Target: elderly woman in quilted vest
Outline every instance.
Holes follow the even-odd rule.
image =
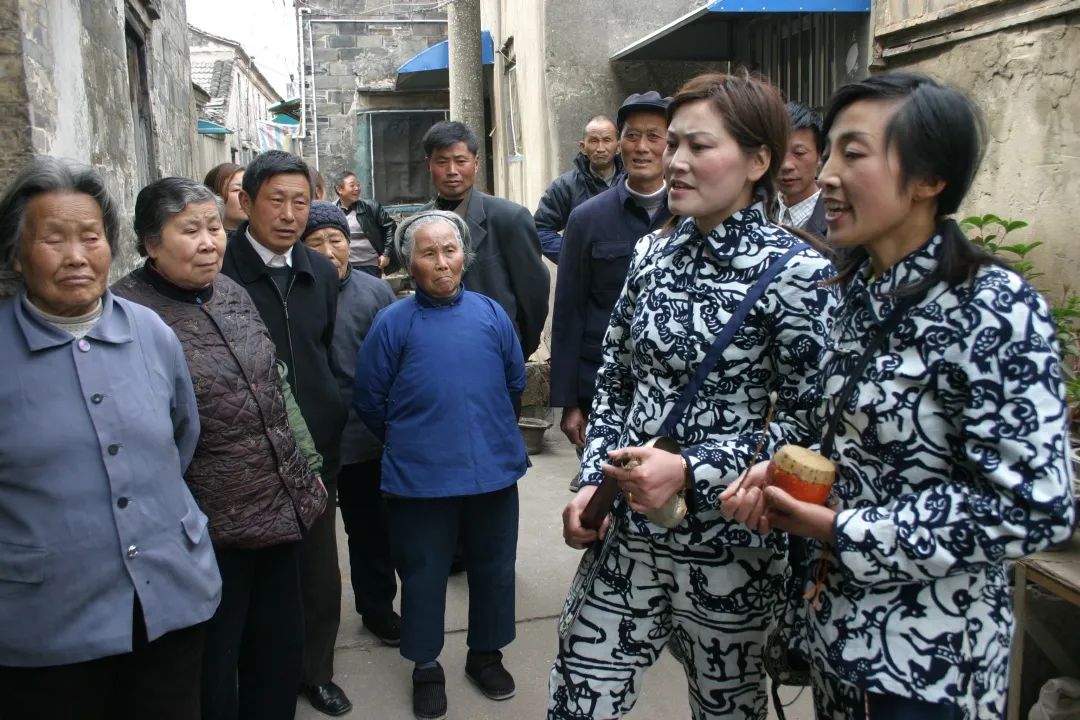
[[[985,130],[975,106],[958,92],[917,73],[885,73],[842,87],[831,101],[824,123],[829,145],[820,178],[830,241],[841,253],[838,280],[844,296],[836,311],[819,381],[828,400],[816,425],[822,451],[838,468],[830,506],[802,502],[778,487],[761,488],[766,469],[756,466],[741,488],[730,488],[721,496],[724,514],[761,531],[780,529],[811,540],[813,562],[805,587],[811,600],[801,604],[802,631],[795,635],[809,655],[818,720],[979,720],[1004,717],[1013,617],[1006,562],[1068,538],[1074,518],[1068,457],[1068,418],[1052,316],[1046,300],[1020,276],[968,241],[953,218],[973,181],[983,153]]]
[[[207,627],[202,688],[204,718],[234,720],[238,717],[293,718],[301,672],[303,619],[299,561],[301,535],[324,510],[327,495],[318,477],[319,461],[313,450],[301,450],[311,440],[297,412],[290,427],[290,398],[266,328],[246,291],[220,272],[226,242],[220,200],[206,187],[183,178],[164,178],[144,187],[136,201],[135,226],[139,251],[149,259],[115,285],[112,292],[153,309],[178,335],[192,376],[202,431],[185,479],[207,517],[223,583],[221,604]]]

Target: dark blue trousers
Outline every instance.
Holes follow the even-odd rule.
[[[470,650],[480,652],[500,650],[515,638],[515,569],[519,511],[517,486],[485,494],[439,498],[416,498],[388,497],[386,507],[394,562],[401,580],[402,637],[400,649],[402,656],[418,664],[436,660],[443,649],[446,593],[451,560],[459,533],[462,542],[469,589],[469,622],[467,643]]]
[[[872,693],[868,693],[867,702],[869,714],[869,720],[958,720],[961,716],[960,709],[956,705],[934,703],[910,698]]]

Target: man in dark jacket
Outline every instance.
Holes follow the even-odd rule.
[[[422,140],[433,182],[438,192],[436,200],[424,207],[453,211],[466,220],[471,234],[471,250],[476,257],[464,276],[463,281],[466,289],[486,295],[500,304],[514,322],[526,360],[537,348],[547,315],[550,277],[542,259],[540,244],[533,219],[525,208],[509,201],[487,195],[473,187],[478,160],[478,141],[474,133],[461,122],[443,121],[432,126]]]
[[[361,198],[361,189],[357,176],[350,170],[338,175],[335,181],[335,190],[338,196],[337,204],[344,212],[350,228],[350,251],[349,260],[352,267],[380,278],[383,272],[392,272],[398,269],[391,248],[397,224],[377,201]]]
[[[337,274],[331,262],[299,242],[307,220],[313,189],[307,166],[299,157],[280,151],[270,151],[257,156],[246,168],[239,199],[249,221],[241,224],[229,239],[221,271],[245,288],[253,300],[282,360],[288,368],[287,379],[320,454],[324,457],[323,479],[328,494],[327,509],[310,529],[303,542],[301,554],[305,625],[303,690],[315,708],[329,715],[341,715],[352,708],[342,689],[333,683],[333,654],[340,617],[340,576],[338,568],[335,524],[339,444],[347,412],[340,396],[331,351],[337,307]]]
[[[341,372],[338,379],[343,401],[351,408],[341,444],[341,468],[338,491],[339,508],[348,538],[350,574],[357,612],[362,616],[363,625],[386,645],[400,645],[400,618],[392,608],[397,585],[390,547],[381,487],[382,443],[364,426],[351,407],[355,369],[359,350],[377,313],[395,301],[394,293],[385,281],[354,270],[349,264],[349,225],[340,207],[330,202],[314,201],[302,239],[305,245],[331,260],[339,276],[339,294],[333,351]]]
[[[805,105],[793,102],[786,105],[791,122],[788,149],[780,169],[776,216],[778,223],[804,230],[822,240],[826,238],[827,228],[824,203],[816,181],[825,140],[822,130],[822,119],[820,114]]]
[[[562,239],[560,234],[565,227],[571,211],[588,199],[614,186],[623,179],[623,162],[619,154],[616,125],[607,116],[599,115],[589,120],[584,129],[583,137],[572,169],[556,178],[542,196],[534,218],[544,255],[553,262],[558,263]]]
[[[628,96],[617,113],[621,152],[627,167],[627,176],[614,187],[583,203],[571,213],[563,237],[563,245],[557,280],[552,328],[551,406],[563,408],[561,430],[578,449],[584,446],[586,422],[594,394],[595,378],[601,362],[601,346],[613,307],[623,287],[636,242],[642,237],[663,225],[670,217],[667,205],[662,159],[666,144],[667,121],[665,113],[670,101],[654,91]]]

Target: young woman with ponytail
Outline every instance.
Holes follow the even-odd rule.
[[[827,155],[819,179],[827,211],[828,240],[839,252],[840,305],[835,315],[819,382],[826,400],[818,420],[823,452],[838,466],[832,502],[822,506],[798,501],[777,487],[766,487],[764,465],[755,466],[744,483],[721,494],[722,514],[762,533],[778,529],[812,540],[801,640],[811,662],[817,717],[842,720],[1003,718],[1013,620],[1005,563],[1068,538],[1074,522],[1068,456],[1068,418],[1052,316],[1046,301],[1025,280],[971,243],[952,218],[972,183],[983,153],[985,131],[978,111],[963,95],[920,74],[886,73],[839,89],[826,114]]]

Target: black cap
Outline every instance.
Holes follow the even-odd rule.
[[[655,111],[662,113],[666,112],[672,101],[672,97],[663,97],[656,91],[651,90],[640,94],[632,94],[624,100],[617,113],[617,129],[620,133],[629,113],[642,110]]]

